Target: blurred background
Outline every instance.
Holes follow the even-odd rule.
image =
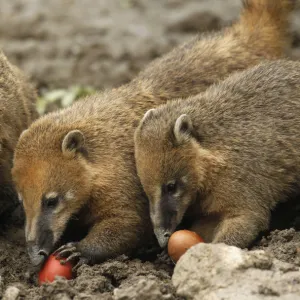
[[[216,29],[229,23],[236,19],[241,7],[241,0],[50,0],[46,1],[38,0],[0,0],[0,46],[11,61],[31,76],[39,89],[41,95],[38,105],[40,113],[52,110],[62,106],[67,106],[80,96],[91,93],[96,89],[104,89],[118,86],[129,81],[149,62],[197,33]],[[292,17],[293,47],[291,54],[295,59],[300,59],[300,6]]]

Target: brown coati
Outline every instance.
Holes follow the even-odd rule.
[[[19,137],[22,131],[26,129],[37,116],[35,109],[36,94],[35,90],[24,75],[14,66],[9,62],[1,50],[0,51],[0,215],[10,209],[16,206],[18,203],[12,183],[11,172],[13,157],[13,153]]]
[[[300,189],[300,62],[277,61],[265,63],[242,72],[234,74],[218,85],[214,85],[205,92],[184,101],[173,101],[156,109],[148,110],[135,133],[135,152],[138,174],[150,201],[151,218],[158,241],[162,247],[166,245],[169,237],[185,216],[193,220],[192,227],[209,242],[224,243],[246,248],[255,238],[259,232],[268,228],[270,213],[277,203],[284,201],[294,192]]]
[[[244,1],[245,5],[239,21],[234,25],[220,32],[202,35],[197,37],[150,64],[148,68],[129,84],[85,98],[68,108],[42,117],[23,133],[17,146],[14,159],[13,177],[26,213],[26,224],[25,233],[30,257],[34,265],[40,264],[49,253],[62,243],[61,238],[70,220],[76,218],[81,226],[88,229],[87,236],[74,243],[67,244],[57,252],[61,255],[71,260],[80,257],[79,263],[84,261],[97,262],[124,253],[129,253],[148,240],[152,232],[148,209],[148,203],[136,173],[133,136],[135,128],[146,111],[176,97],[184,98],[205,91],[208,86],[225,78],[231,73],[257,64],[264,59],[276,59],[282,56],[288,43],[288,13],[291,8],[291,1],[284,0],[250,0]]]

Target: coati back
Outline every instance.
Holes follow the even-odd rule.
[[[300,62],[277,61],[263,64],[233,75],[218,85],[212,86],[204,93],[184,101],[173,101],[159,108],[148,110],[135,133],[135,152],[138,175],[150,200],[151,216],[156,234],[161,246],[165,246],[170,235],[181,222],[184,215],[194,221],[192,228],[205,237],[207,242],[224,243],[246,248],[255,238],[259,232],[268,228],[270,213],[277,203],[285,200],[294,192],[300,189]]]
[[[130,83],[119,88],[86,98],[65,109],[42,117],[23,133],[18,144],[14,160],[13,176],[26,213],[26,226],[25,231],[29,254],[34,264],[40,264],[48,254],[61,244],[61,237],[68,227],[70,220],[76,219],[81,226],[87,229],[87,235],[75,243],[65,245],[58,252],[60,256],[66,256],[69,260],[81,257],[82,261],[96,262],[124,253],[128,253],[149,239],[152,231],[148,210],[148,203],[136,173],[133,137],[135,129],[146,110],[164,103],[176,97],[187,97],[204,91],[212,84],[227,77],[231,73],[257,64],[264,59],[276,59],[284,55],[284,49],[287,44],[287,19],[291,1],[268,1],[248,0],[239,21],[221,32],[199,36],[150,64],[148,68]],[[252,22],[264,24],[261,28],[251,26]]]
[[[18,139],[22,131],[26,129],[37,116],[35,109],[36,93],[34,89],[22,73],[14,66],[10,64],[4,54],[0,50],[0,126],[0,208],[0,215],[8,209],[16,204],[13,200],[18,198],[14,194],[14,189],[12,184],[11,173],[13,154]]]

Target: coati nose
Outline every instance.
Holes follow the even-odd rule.
[[[165,248],[167,246],[168,242],[169,239],[171,235],[171,231],[169,230],[163,229],[165,228],[158,228],[160,227],[156,228],[155,227],[154,231],[157,239],[160,246],[160,247]]]
[[[38,251],[39,256],[40,255],[44,255],[42,256],[48,257],[49,255],[49,254],[46,250],[42,249]]]
[[[171,234],[170,232],[165,232],[164,235],[165,238],[170,238]]]
[[[34,242],[28,242],[27,244],[27,248],[28,254],[33,265],[36,266],[41,265],[44,261],[47,256],[48,256],[47,251],[44,250],[39,248]]]

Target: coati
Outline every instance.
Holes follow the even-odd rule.
[[[33,120],[37,117],[37,113],[35,109],[36,93],[35,89],[17,67],[13,66],[7,59],[3,52],[0,49],[0,134],[0,215],[18,204],[17,197],[12,183],[11,172],[13,157],[13,153],[19,137],[22,131],[28,127]]]
[[[138,175],[150,201],[151,218],[157,238],[161,246],[165,246],[170,236],[185,215],[193,220],[199,234],[205,237],[206,241],[216,243],[225,243],[240,247],[247,247],[261,231],[268,228],[270,213],[277,203],[286,200],[288,196],[300,189],[300,62],[276,61],[264,63],[231,76],[221,83],[212,86],[205,92],[184,101],[173,101],[156,109],[149,110],[145,115],[135,133],[135,152]]]
[[[69,221],[75,219],[87,230],[87,235],[78,241],[65,244],[57,250],[57,254],[70,260],[79,260],[77,266],[83,262],[95,263],[123,253],[129,253],[148,240],[152,233],[147,200],[136,173],[133,136],[135,128],[146,111],[176,97],[184,98],[205,91],[208,86],[225,78],[231,73],[257,64],[264,59],[276,59],[283,56],[288,42],[288,16],[292,6],[292,1],[282,0],[244,0],[244,9],[238,22],[220,32],[198,36],[152,63],[131,82],[118,88],[88,97],[63,110],[46,115],[35,122],[21,136],[17,146],[14,158],[13,176],[16,187],[24,206],[26,217],[25,233],[30,257],[33,264],[38,266],[55,249],[62,244],[61,237],[68,228]]]

